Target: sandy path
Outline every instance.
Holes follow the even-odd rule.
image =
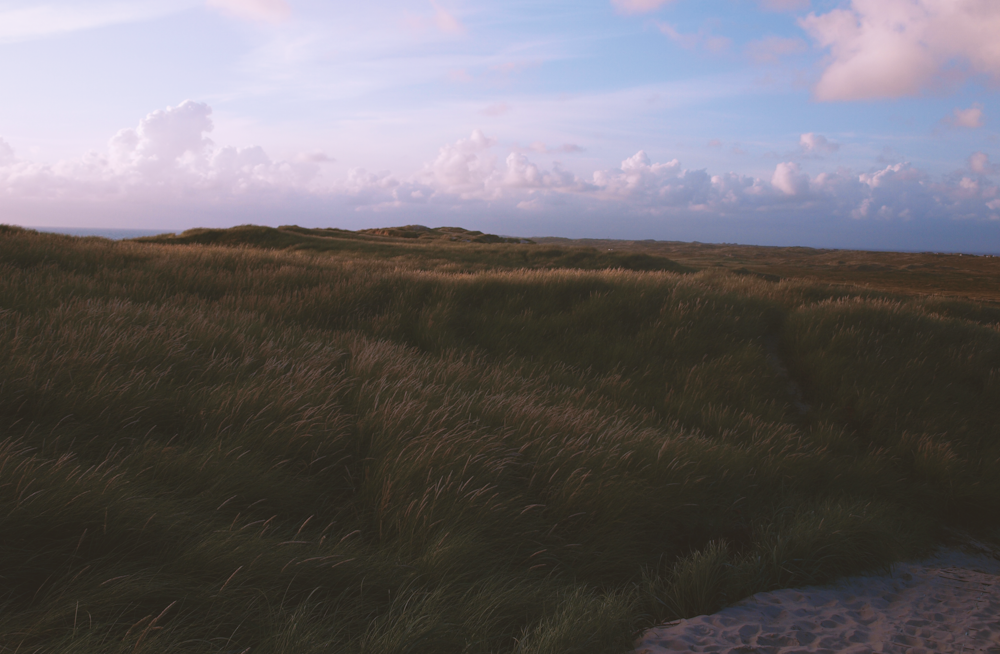
[[[636,644],[636,654],[665,654],[669,652],[703,652],[781,654],[796,652],[839,653],[877,652],[911,654],[926,652],[968,653],[985,652],[1000,654],[1000,560],[985,547],[943,550],[929,560],[894,565],[892,576],[849,577],[831,586],[790,589],[758,594],[714,614],[671,623],[647,631]]]

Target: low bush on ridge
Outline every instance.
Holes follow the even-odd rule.
[[[534,245],[425,243],[383,257],[373,236],[353,252],[105,241],[0,229],[0,652],[624,652],[637,632],[660,621],[713,611],[748,594],[878,568],[926,550],[947,527],[994,529],[999,511],[1000,334],[985,305],[722,273],[560,268],[558,251],[534,269],[515,269],[509,249]]]

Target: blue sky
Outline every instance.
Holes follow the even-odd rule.
[[[1000,251],[1000,134],[996,120],[1000,63],[1000,4],[993,0],[611,0],[578,1],[376,0],[364,4],[282,0],[0,0],[0,209],[4,222],[42,226],[141,227],[169,230],[248,223],[359,227],[414,223],[459,225],[509,234],[668,239],[865,248]]]

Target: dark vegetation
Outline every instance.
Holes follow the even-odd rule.
[[[803,277],[805,254],[732,247],[715,261],[696,244],[669,257],[651,245],[508,243],[458,229],[333,230],[245,227],[121,242],[0,229],[0,652],[412,652],[626,652],[638,631],[664,620],[710,612],[751,593],[875,569],[923,552],[956,529],[989,534],[1000,517],[1000,307],[977,290],[944,289],[930,267],[917,269],[927,285],[896,274],[895,255],[879,255],[893,267],[883,289],[874,270],[863,287]],[[992,260],[978,258],[962,272],[978,280],[997,273]],[[867,254],[828,252],[835,262]]]

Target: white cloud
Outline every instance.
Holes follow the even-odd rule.
[[[199,167],[212,142],[203,135],[212,131],[211,108],[204,104],[186,100],[178,106],[152,112],[139,123],[138,127],[120,130],[110,141],[109,158],[111,167],[118,172],[154,173],[162,175],[171,172],[178,172]]]
[[[612,5],[620,12],[626,14],[630,14],[647,13],[653,11],[666,4],[674,0],[611,0]]]
[[[412,177],[355,168],[342,178],[322,180],[319,167],[330,158],[322,152],[303,153],[287,161],[275,161],[260,147],[219,146],[208,138],[213,128],[211,107],[190,100],[149,114],[135,127],[118,131],[105,151],[48,166],[23,160],[0,138],[0,208],[8,215],[27,202],[65,212],[90,206],[95,215],[117,208],[132,215],[170,205],[182,215],[216,216],[227,211],[257,212],[284,213],[290,207],[312,207],[313,216],[326,217],[335,210],[398,212],[400,221],[420,216],[431,219],[456,211],[472,217],[486,210],[563,217],[586,215],[735,217],[752,221],[761,216],[783,215],[795,220],[842,219],[910,221],[916,219],[991,218],[1000,194],[997,184],[988,177],[997,171],[985,152],[971,154],[966,171],[938,180],[904,162],[860,173],[843,169],[811,176],[795,162],[780,162],[766,179],[729,172],[685,169],[677,159],[657,163],[642,149],[616,167],[578,175],[555,164],[548,169],[531,160],[530,153],[553,153],[545,144],[506,149],[481,131],[446,145]],[[803,149],[830,151],[835,145],[817,134],[802,135]]]
[[[803,195],[809,191],[809,176],[801,172],[799,164],[792,162],[784,162],[777,165],[771,181],[772,185],[777,189],[787,195]]]
[[[816,155],[831,154],[839,150],[839,144],[828,140],[825,136],[813,133],[805,133],[800,136],[800,148],[805,155]]]
[[[955,108],[953,115],[946,118],[946,122],[955,126],[969,128],[978,128],[983,126],[983,108],[981,104],[976,103],[968,109]]]
[[[430,184],[446,189],[451,193],[468,198],[495,195],[494,183],[496,175],[496,156],[487,153],[496,143],[495,139],[487,137],[479,130],[475,130],[468,139],[461,139],[455,143],[441,147],[436,159],[425,166],[420,176]]]
[[[822,47],[830,49],[831,58],[813,91],[817,99],[826,101],[900,97],[914,95],[939,85],[979,73],[1000,82],[1000,41],[995,37],[1000,31],[1000,4],[994,0],[851,0],[849,8],[834,9],[822,15],[811,14],[799,23]]]
[[[593,184],[606,195],[625,197],[642,197],[650,199],[678,190],[681,186],[678,182],[678,173],[682,172],[679,161],[675,159],[667,163],[653,163],[645,152],[641,150],[634,155],[624,160],[618,170],[593,172]]]
[[[140,121],[137,127],[120,130],[110,141],[106,153],[91,153],[76,161],[63,161],[50,165],[18,161],[5,142],[0,141],[0,189],[6,189],[9,194],[70,201],[86,201],[103,198],[152,197],[165,194],[180,197],[197,195],[222,201],[228,197],[269,190],[306,189],[319,170],[319,164],[306,157],[292,162],[274,161],[259,147],[217,147],[206,135],[212,131],[211,108],[201,103],[186,101],[177,106],[153,112]]]
[[[289,17],[291,10],[286,0],[206,0],[207,6],[239,18],[267,22],[279,22]]]
[[[417,180],[439,194],[453,195],[466,199],[500,199],[509,189],[557,190],[564,191],[584,188],[584,184],[571,174],[554,165],[549,172],[530,162],[522,152],[514,151],[509,153],[502,167],[498,166],[498,158],[490,152],[498,143],[495,139],[488,137],[479,130],[475,130],[470,137],[442,147],[434,161],[427,164],[417,176]]]

